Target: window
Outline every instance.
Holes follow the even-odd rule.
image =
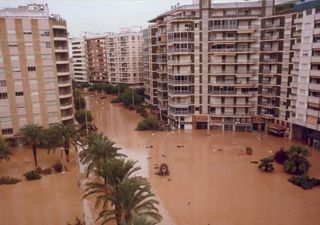
[[[24,33],[23,31],[24,35],[32,35],[32,32],[30,31],[24,31]]]
[[[13,67],[12,72],[21,72],[20,69],[21,68],[14,68]]]
[[[19,60],[19,56],[10,56],[11,60],[12,61]]]
[[[6,86],[6,80],[0,80],[0,87],[2,87]]]
[[[310,9],[306,11],[306,15],[311,15],[312,13],[312,9]]]
[[[46,49],[47,48],[51,48],[51,43],[49,42],[45,42]]]
[[[40,34],[40,36],[49,36],[49,34],[50,36],[49,31],[41,31]]]
[[[9,29],[8,31],[7,29],[7,34],[16,34],[15,30],[13,29]]]
[[[0,91],[0,99],[7,99],[7,97],[8,97],[6,92],[2,92],[2,94]]]
[[[15,95],[18,96],[23,96],[25,94],[22,92],[15,92]]]
[[[9,47],[11,48],[18,47],[17,43],[9,43]]]
[[[34,55],[27,55],[26,59],[27,58],[29,60],[34,60]]]
[[[2,135],[14,134],[13,133],[13,129],[11,128],[4,128],[6,129],[2,129]]]
[[[28,67],[28,71],[31,72],[32,71],[36,71],[36,67],[34,66],[30,66],[32,67]]]

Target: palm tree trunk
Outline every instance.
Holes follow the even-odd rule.
[[[121,225],[121,207],[119,207],[119,206],[115,204],[115,217],[117,225]]]
[[[37,149],[35,148],[37,148],[36,144],[33,144],[32,146],[32,150],[34,158],[35,166],[38,167],[37,158]]]
[[[68,163],[69,161],[69,155],[70,147],[69,143],[65,143],[64,146],[64,150],[66,155],[67,161]]]

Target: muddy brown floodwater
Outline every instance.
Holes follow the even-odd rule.
[[[26,147],[19,147],[14,149],[13,155],[10,162],[0,161],[0,177],[5,176],[12,176],[23,180],[15,185],[0,185],[0,225],[65,225],[69,222],[74,222],[76,217],[82,218],[81,195],[78,185],[78,172],[75,153],[72,150],[69,164],[62,158],[62,163],[67,167],[68,171],[60,174],[55,174],[42,176],[42,180],[26,181],[22,175],[27,171],[35,169],[31,149]],[[57,150],[55,153],[47,154],[47,151],[43,149],[38,149],[38,163],[41,168],[51,167],[56,162],[60,159],[60,151]]]
[[[107,99],[101,100],[89,97],[89,107],[93,112],[96,124],[102,132],[108,136],[120,146],[129,157],[139,161],[139,165],[143,168],[142,174],[148,176],[155,192],[161,203],[160,207],[165,219],[161,224],[170,225],[174,224],[179,225],[319,225],[320,217],[320,189],[316,188],[308,191],[303,190],[291,184],[287,181],[290,176],[285,174],[281,166],[275,165],[275,172],[270,174],[261,172],[257,169],[257,165],[250,163],[272,154],[280,147],[286,147],[298,142],[261,133],[224,132],[199,130],[166,132],[139,132],[134,130],[140,116],[133,111],[129,111],[118,104],[110,104],[112,97],[107,95]],[[313,164],[308,175],[320,177],[320,153],[312,149],[312,155],[307,158]],[[156,169],[163,162],[168,164],[170,172],[170,177],[160,177],[155,175]],[[245,146],[251,146],[254,153],[250,156],[244,154]]]

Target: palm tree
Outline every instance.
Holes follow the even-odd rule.
[[[108,138],[104,136],[100,132],[100,134],[93,132],[89,135],[87,142],[88,142],[87,145],[79,154],[80,161],[84,164],[87,165],[87,171],[88,173],[92,172],[96,165],[100,163],[103,163],[110,159],[113,159],[117,157],[124,156],[126,156],[118,152],[121,148],[114,147],[115,143],[113,142]]]
[[[77,152],[77,146],[80,139],[80,134],[75,125],[73,124],[69,124],[65,125],[63,124],[59,124],[51,128],[54,134],[55,134],[56,140],[59,140],[57,145],[64,148],[64,151],[67,158],[68,163],[69,161],[69,154],[71,145],[73,145]]]
[[[272,172],[274,170],[273,163],[274,159],[273,161],[273,157],[267,157],[262,159],[261,158],[260,163],[258,167],[259,169],[263,169],[266,172]]]
[[[9,161],[10,159],[10,157],[12,154],[10,150],[9,146],[2,136],[0,134],[0,162],[2,158],[3,159]]]
[[[105,224],[110,221],[116,219],[117,224],[120,225],[123,223],[132,225],[135,217],[146,217],[151,218],[157,222],[161,221],[162,218],[156,206],[159,202],[154,198],[154,194],[151,192],[151,188],[149,183],[146,179],[139,176],[130,177],[126,176],[123,181],[118,183],[116,189],[110,185],[97,182],[88,183],[87,185],[85,197],[93,194],[97,195],[96,199],[96,205],[97,207],[102,205],[102,210],[99,214],[97,221],[100,220],[101,224]],[[111,203],[114,207],[110,207],[107,203]]]
[[[155,225],[157,222],[153,219],[148,218],[150,217],[141,216],[137,216],[133,218],[133,223],[131,224],[125,223],[127,222],[122,222],[121,225]]]
[[[37,159],[37,147],[40,143],[42,138],[43,130],[44,129],[40,126],[36,124],[28,124],[26,125],[20,129],[21,139],[22,143],[29,145],[32,147],[32,150],[34,158],[35,165],[36,167],[38,166]]]
[[[287,159],[284,163],[284,168],[287,173],[298,175],[301,175],[308,172],[308,171],[311,166],[311,165],[304,157],[308,156],[309,153],[307,148],[303,146],[295,145],[292,146],[291,145],[288,151],[288,155],[289,159]]]

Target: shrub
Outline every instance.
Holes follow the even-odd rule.
[[[146,130],[158,130],[160,127],[160,123],[156,117],[152,115],[149,116],[145,118],[140,121],[139,122],[137,126],[137,130],[141,131]]]
[[[285,150],[284,152],[284,148],[283,150],[282,148],[276,152],[274,156],[274,159],[277,163],[282,164],[288,159],[289,159],[288,154]]]
[[[74,105],[76,110],[85,109],[86,107],[86,102],[84,98],[84,97],[81,96],[79,97],[74,98]]]
[[[59,173],[62,172],[63,168],[63,165],[59,162],[56,163],[52,166],[55,171],[55,172]]]
[[[308,177],[310,176],[302,175],[304,176],[294,176],[290,178],[289,179],[288,181],[293,184],[298,186],[306,190],[307,189],[312,189],[313,187],[320,186],[320,179],[312,178]]]
[[[311,166],[311,164],[303,157],[305,157],[309,154],[308,149],[303,146],[295,145],[292,146],[291,145],[287,152],[289,157],[284,163],[284,168],[287,173],[297,175],[302,175],[308,172],[308,171]]]
[[[15,184],[21,181],[20,179],[9,177],[1,177],[0,180],[0,185],[8,185]]]
[[[43,176],[44,175],[48,175],[52,174],[52,169],[51,168],[47,168],[43,170],[42,171]]]
[[[248,155],[252,155],[253,151],[254,150],[250,147],[246,147],[245,150],[246,148],[246,152]]]
[[[91,111],[90,111],[84,109],[76,111],[75,116],[76,121],[81,125],[85,124],[87,120],[88,124],[89,123],[93,120],[93,115],[92,117]]]
[[[311,165],[305,158],[301,157],[294,157],[296,158],[292,158],[285,161],[283,165],[284,165],[284,168],[287,173],[297,175],[301,175],[307,173]]]
[[[273,161],[273,157],[267,157],[265,158],[264,158],[260,160],[260,165],[259,163],[258,168],[266,172],[272,172],[274,170],[273,163],[274,159]]]
[[[111,103],[120,103],[120,102],[119,98],[115,98],[111,100]]]
[[[36,180],[41,179],[41,175],[35,171],[33,170],[26,172],[24,175],[27,180]]]

